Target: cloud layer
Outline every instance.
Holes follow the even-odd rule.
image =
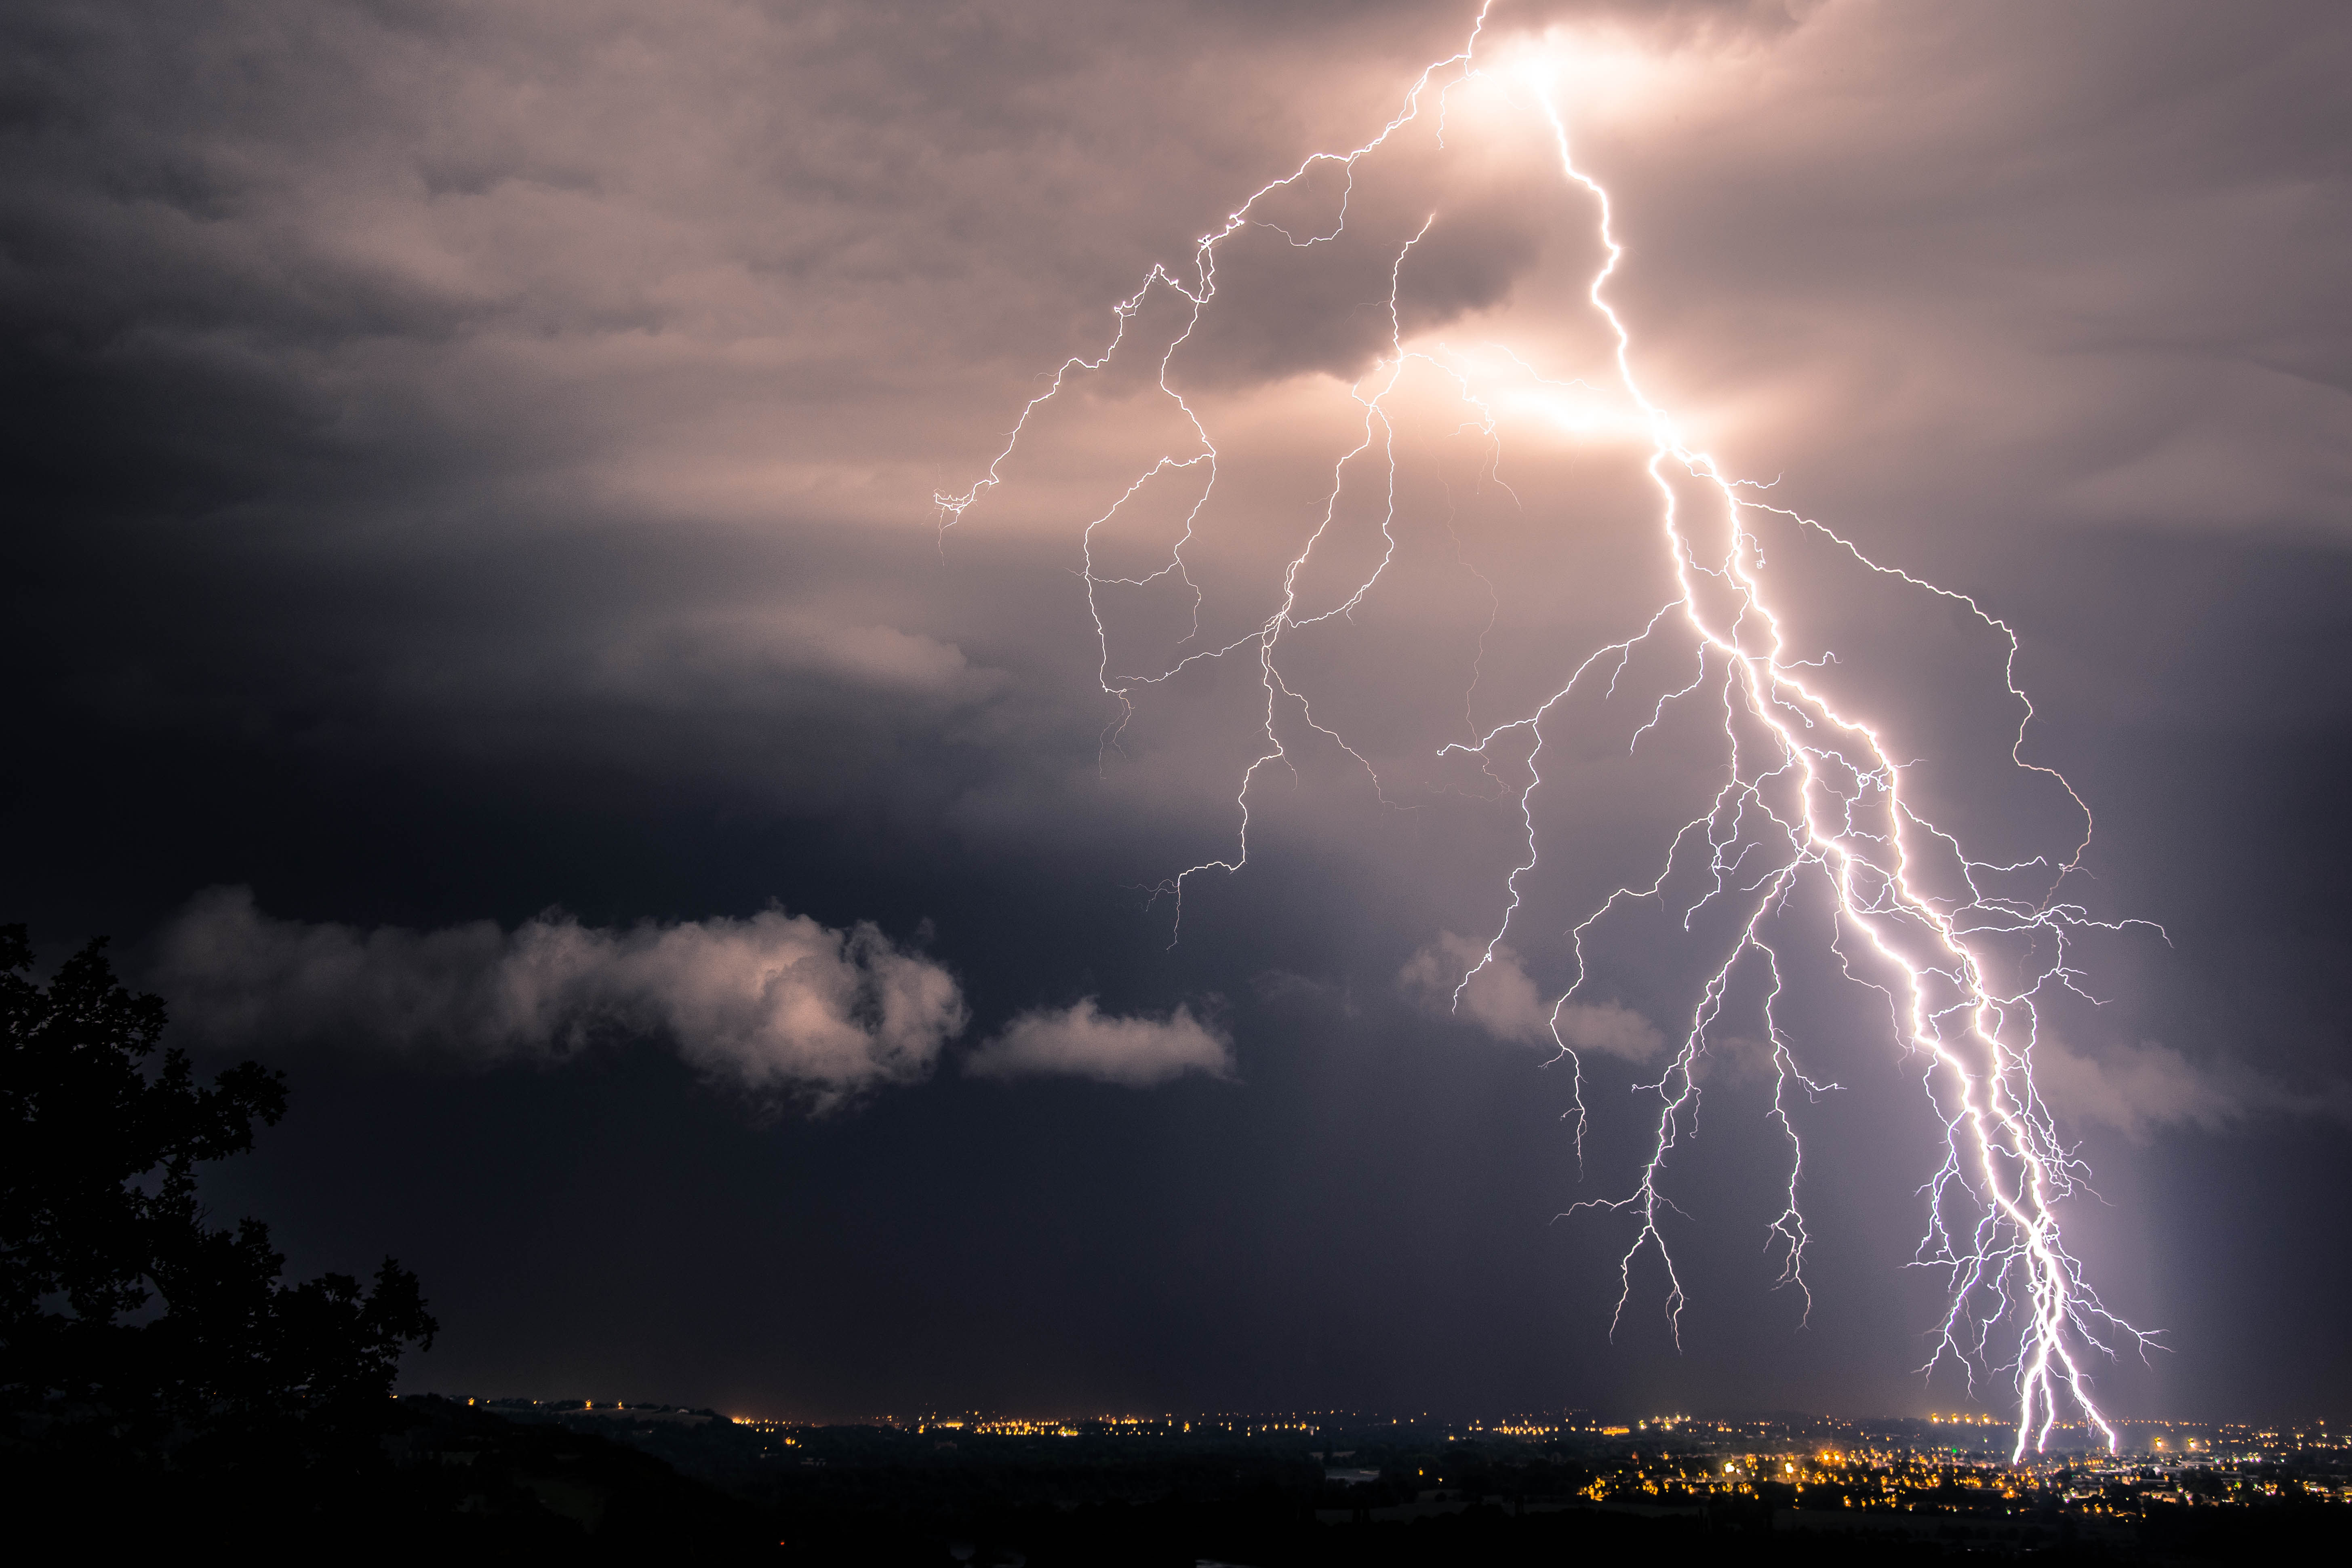
[[[220,1046],[330,1042],[489,1060],[560,1058],[606,1035],[658,1035],[706,1077],[761,1096],[807,1098],[821,1108],[873,1087],[923,1079],[969,1016],[957,980],[940,964],[898,946],[867,922],[842,931],[774,908],[751,917],[599,930],[561,914],[539,915],[509,931],[487,920],[425,932],[272,919],[258,910],[250,888],[209,889],[163,930],[153,976],[181,1026]]]

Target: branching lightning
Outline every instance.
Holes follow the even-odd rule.
[[[1160,456],[1082,535],[1085,590],[1099,647],[1098,684],[1118,707],[1113,741],[1142,692],[1203,661],[1254,658],[1263,694],[1261,743],[1237,781],[1233,847],[1162,882],[1180,931],[1187,882],[1209,872],[1238,873],[1250,860],[1252,791],[1266,768],[1293,763],[1282,735],[1291,721],[1344,752],[1381,786],[1374,765],[1328,723],[1282,666],[1286,638],[1359,608],[1397,560],[1397,449],[1390,401],[1412,363],[1447,377],[1470,412],[1465,426],[1498,442],[1489,399],[1500,382],[1442,348],[1408,348],[1398,304],[1403,278],[1436,213],[1396,250],[1390,270],[1387,351],[1350,392],[1361,413],[1360,438],[1334,463],[1319,521],[1282,572],[1275,610],[1244,635],[1139,672],[1115,668],[1101,590],[1174,583],[1191,594],[1196,642],[1202,598],[1185,552],[1219,480],[1219,450],[1171,369],[1217,297],[1220,247],[1254,224],[1307,249],[1343,233],[1360,167],[1408,126],[1432,113],[1442,142],[1447,95],[1475,79],[1494,80],[1542,117],[1565,188],[1591,202],[1602,260],[1585,294],[1612,338],[1617,390],[1644,437],[1675,596],[1642,611],[1622,638],[1593,650],[1534,709],[1445,750],[1486,762],[1506,735],[1528,753],[1516,805],[1525,851],[1504,882],[1492,935],[1455,985],[1454,1001],[1501,956],[1540,858],[1535,798],[1545,784],[1546,749],[1563,704],[1595,683],[1611,700],[1636,656],[1653,648],[1689,659],[1631,737],[1635,747],[1679,704],[1702,701],[1721,711],[1720,784],[1666,845],[1654,881],[1615,889],[1570,930],[1574,977],[1550,1007],[1552,1040],[1571,1069],[1579,1158],[1587,1126],[1581,1064],[1561,1021],[1587,982],[1586,939],[1615,912],[1696,881],[1682,926],[1717,905],[1732,913],[1731,937],[1686,1015],[1679,1046],[1646,1093],[1655,1104],[1650,1152],[1631,1192],[1574,1206],[1628,1217],[1635,1234],[1620,1261],[1619,1318],[1633,1295],[1635,1261],[1654,1251],[1678,1339],[1684,1289],[1660,1221],[1674,1206],[1663,1185],[1670,1153],[1696,1129],[1703,1058],[1738,974],[1757,972],[1774,1083],[1769,1115],[1788,1142],[1786,1203],[1766,1239],[1807,1305],[1802,1149],[1788,1107],[1838,1088],[1807,1075],[1780,1019],[1786,924],[1801,884],[1826,890],[1830,916],[1822,939],[1845,976],[1883,994],[1895,1039],[1914,1059],[1946,1135],[1942,1163],[1924,1188],[1928,1219],[1913,1264],[1943,1276],[1948,1302],[1926,1368],[1954,1360],[1970,1381],[2004,1372],[2015,1384],[2017,1454],[2045,1446],[2069,1406],[2115,1444],[2088,1385],[2087,1353],[2149,1346],[2151,1337],[2108,1312],[2062,1242],[2055,1210],[2087,1173],[2058,1134],[2032,1073],[2040,999],[2050,986],[2081,990],[2069,946],[2084,929],[2121,930],[2056,895],[2090,841],[2091,814],[2062,777],[2022,753],[2034,709],[2016,682],[2017,635],[1972,599],[1877,563],[1815,521],[1771,505],[1685,440],[1636,378],[1633,338],[1608,293],[1623,258],[1608,190],[1577,163],[1549,72],[1490,68],[1478,52],[1496,0],[1486,0],[1463,48],[1423,70],[1395,117],[1353,152],[1318,153],[1255,192],[1195,244],[1188,268],[1157,266],[1116,310],[1117,327],[1098,356],[1066,360],[1025,407],[982,477],[964,493],[936,497],[944,531],[994,489],[1035,415],[1080,375],[1108,367],[1155,293],[1173,294],[1181,323],[1158,355],[1157,385],[1197,445]],[[2054,782],[2081,811],[2082,837],[2063,860],[1999,865],[1977,860],[1916,808],[1879,729],[1835,704],[1821,679],[1826,659],[1799,658],[1765,581],[1759,514],[1822,539],[1863,568],[1951,602],[2006,643],[2005,683],[2021,716],[2010,760]],[[1299,577],[1332,529],[1350,475],[1368,469],[1381,492],[1384,553],[1339,605],[1311,615],[1301,606]],[[1141,576],[1097,573],[1096,536],[1149,486],[1186,475],[1201,484],[1165,564]],[[1344,176],[1337,220],[1317,233],[1276,226],[1259,209],[1321,170]],[[1505,347],[1513,385],[1565,390]],[[2004,967],[1995,945],[2027,938],[2041,959]],[[2005,890],[2042,872],[2039,897]]]

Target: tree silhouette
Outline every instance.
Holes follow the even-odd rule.
[[[211,1226],[196,1193],[196,1164],[250,1151],[256,1121],[275,1125],[287,1107],[283,1077],[248,1060],[200,1085],[184,1052],[158,1049],[167,1017],[161,998],[131,994],[117,983],[98,940],[63,964],[46,989],[34,983],[26,928],[0,926],[0,1025],[6,1058],[0,1068],[0,1394],[19,1442],[53,1456],[164,1462],[180,1470],[249,1461],[315,1463],[341,1434],[345,1449],[385,1407],[404,1346],[428,1348],[436,1330],[414,1275],[386,1258],[370,1286],[335,1273],[288,1287],[266,1226],[247,1217],[230,1229]]]

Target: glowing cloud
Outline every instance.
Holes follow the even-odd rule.
[[[236,886],[201,893],[163,931],[153,981],[170,998],[176,1025],[228,1048],[274,1044],[343,1046],[436,1054],[478,1061],[562,1058],[611,1034],[657,1035],[707,1078],[760,1096],[799,1098],[824,1110],[865,1089],[928,1077],[945,1044],[969,1017],[957,980],[940,963],[898,946],[869,923],[843,931],[773,909],[751,917],[599,930],[558,913],[536,917],[508,931],[487,921],[426,931],[271,919],[257,909],[251,889]]]

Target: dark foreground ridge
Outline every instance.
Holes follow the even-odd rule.
[[[641,1449],[549,1424],[514,1422],[450,1400],[390,1399],[373,1420],[346,1422],[334,1441],[207,1454],[197,1464],[109,1461],[87,1453],[69,1459],[19,1445],[6,1468],[8,1492],[24,1500],[19,1512],[117,1549],[210,1546],[342,1559],[423,1561],[429,1555],[484,1556],[675,1552],[698,1556],[779,1558],[767,1511],[730,1498]]]

